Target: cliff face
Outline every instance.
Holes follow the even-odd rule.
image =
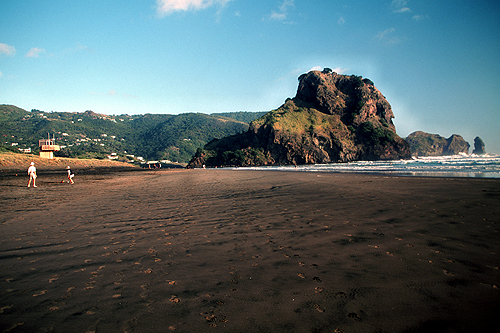
[[[323,72],[314,71],[301,75],[296,97],[288,100],[279,108],[252,122],[246,133],[210,142],[204,149],[199,151],[190,163],[191,167],[206,165],[252,165],[301,164],[343,162],[359,160],[385,160],[410,158],[410,150],[408,144],[396,134],[391,106],[370,80],[355,76],[340,75],[325,69]]]
[[[410,146],[410,149],[413,156],[432,156],[455,155],[462,153],[467,154],[470,146],[460,135],[454,134],[447,139],[439,135],[426,133],[421,131],[411,133],[406,139]]]
[[[352,76],[340,75],[334,72],[325,71],[321,72],[313,71],[303,75],[299,79],[300,83],[298,89],[295,99],[308,103],[311,103],[314,108],[323,113],[333,115],[338,115],[343,123],[347,125],[354,125],[358,126],[368,120],[382,123],[395,132],[395,128],[392,122],[393,114],[390,104],[375,86],[371,80],[362,78],[354,75]]]

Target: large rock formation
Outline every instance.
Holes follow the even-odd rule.
[[[474,147],[473,154],[480,155],[484,154],[486,153],[485,149],[485,145],[483,141],[480,137],[476,137],[474,140]]]
[[[460,135],[454,134],[447,139],[437,134],[432,134],[420,131],[417,131],[410,134],[406,139],[410,146],[410,149],[413,156],[432,156],[455,155],[462,153],[468,154],[470,145]]]
[[[328,69],[321,71],[312,71],[299,77],[299,88],[294,99],[289,99],[279,108],[252,122],[248,131],[242,134],[213,141],[207,144],[204,150],[199,150],[189,165],[195,167],[205,164],[209,166],[222,165],[275,165],[344,162],[359,160],[386,160],[411,158],[408,143],[397,135],[392,121],[394,117],[390,104],[370,80],[355,76],[340,75]]]

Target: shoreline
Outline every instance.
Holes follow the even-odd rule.
[[[69,331],[143,332],[160,331],[187,332],[199,331],[242,332],[450,332],[485,331],[495,323],[500,300],[499,179],[406,177],[312,172],[291,172],[271,173],[264,171],[220,169],[134,170],[100,174],[76,174],[74,185],[60,183],[58,174],[48,174],[37,189],[26,189],[27,177],[1,177],[0,256],[0,329],[16,332]]]

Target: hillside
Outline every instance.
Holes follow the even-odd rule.
[[[46,112],[34,109],[30,112],[11,105],[0,105],[0,133],[2,137],[0,149],[7,150],[31,149],[31,153],[38,153],[38,139],[47,138],[48,134],[55,137],[56,143],[62,146],[61,151],[55,154],[60,157],[74,157],[103,159],[112,154],[120,160],[136,160],[140,157],[146,160],[156,160],[161,159],[182,162],[187,162],[193,156],[197,149],[215,138],[220,138],[248,130],[248,122],[260,116],[266,112],[241,112],[219,113],[211,115],[196,113],[188,113],[176,115],[164,114],[124,115],[110,116],[89,111],[81,112]]]
[[[206,145],[204,150],[199,150],[190,163],[190,167],[198,167],[203,164],[210,166],[225,165],[239,165],[243,166],[256,165],[306,164],[321,163],[344,162],[359,160],[385,160],[410,158],[410,150],[407,142],[398,136],[392,121],[394,117],[390,104],[370,80],[355,76],[340,75],[328,69],[321,71],[312,71],[299,77],[299,86],[295,97],[287,100],[281,107],[252,122],[247,132],[218,140],[214,140]]]

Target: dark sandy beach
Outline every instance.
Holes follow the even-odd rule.
[[[382,332],[486,332],[496,326],[500,308],[500,179],[390,177],[375,175],[263,171],[220,170],[149,170],[77,173],[74,186],[63,182],[65,173],[39,171],[38,188],[27,188],[27,175],[0,177],[0,332]]]

